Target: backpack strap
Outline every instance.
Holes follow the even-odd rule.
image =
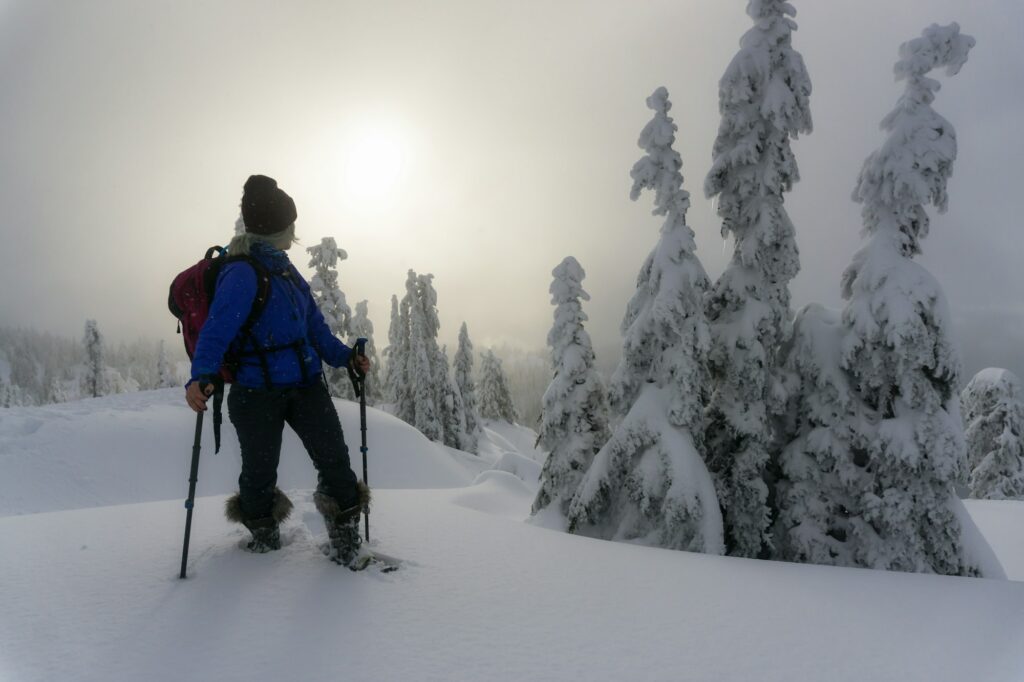
[[[257,283],[257,291],[248,315],[239,332],[238,338],[250,337],[255,348],[259,348],[251,329],[266,307],[270,293],[270,274],[261,263],[247,255],[226,256],[226,251],[219,247],[212,247],[207,253],[207,258],[212,257],[215,250],[219,253],[219,258],[223,261],[217,273],[230,262],[241,261],[249,263],[255,271]],[[213,397],[213,425],[215,445],[215,454],[220,450],[220,431],[222,422],[223,380],[216,382]],[[223,363],[233,375],[237,372],[240,361],[240,353],[229,347]],[[269,367],[262,355],[264,375],[269,388],[270,384]],[[216,285],[213,281],[211,288]]]
[[[257,260],[248,255],[226,256],[225,264],[238,261],[246,262],[254,269],[257,281],[257,291],[251,309],[236,338],[249,341],[259,357],[267,387],[272,388],[269,366],[265,353],[252,332],[253,327],[266,307],[271,291],[270,280],[271,272]],[[230,348],[225,356],[225,364],[232,373],[237,372],[243,353],[236,348]]]
[[[307,343],[306,339],[299,339],[290,343],[271,346],[262,346],[252,332],[250,327],[260,315],[256,314],[242,328],[238,337],[250,342],[253,350],[249,351],[240,351],[235,352],[236,361],[240,363],[242,356],[257,355],[263,371],[266,387],[271,390],[274,386],[271,381],[268,354],[290,350],[295,353],[301,376],[302,385],[306,385],[310,382],[309,371],[304,361],[303,350]],[[290,265],[288,269],[280,271],[270,272],[257,261],[252,261],[254,266],[257,270],[258,276],[265,276],[269,293],[270,275],[276,275],[294,282],[300,289],[304,286],[308,287],[294,265]],[[261,269],[264,274],[260,275]]]

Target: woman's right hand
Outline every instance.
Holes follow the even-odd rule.
[[[193,381],[186,387],[186,400],[190,408],[197,412],[207,411],[206,402],[214,390],[214,387],[212,383],[205,384],[205,391],[201,389],[199,381]]]

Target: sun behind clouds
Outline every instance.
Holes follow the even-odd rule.
[[[355,209],[363,211],[383,208],[382,204],[393,200],[393,196],[407,178],[411,152],[409,136],[398,125],[387,123],[363,126],[353,131],[346,139],[341,151],[342,158],[340,183],[345,202]]]

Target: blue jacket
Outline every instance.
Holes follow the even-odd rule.
[[[331,333],[312,296],[309,286],[290,262],[286,253],[259,242],[252,247],[251,255],[262,263],[271,274],[270,292],[265,309],[250,330],[262,348],[282,346],[298,341],[302,342],[298,349],[288,348],[265,353],[271,381],[276,388],[308,385],[319,381],[322,370],[321,359],[334,367],[344,367],[353,351]],[[219,274],[214,298],[207,318],[200,332],[192,363],[191,380],[216,376],[230,347],[242,353],[234,381],[241,386],[256,388],[266,386],[265,374],[259,356],[252,353],[251,339],[236,339],[250,311],[257,292],[256,272],[249,263],[233,262],[225,265]]]

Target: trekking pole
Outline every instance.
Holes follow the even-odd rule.
[[[201,446],[201,438],[204,412],[198,412],[197,415],[189,481],[189,491],[185,506],[187,512],[180,575],[180,579],[185,579],[188,552],[190,540],[190,534],[198,472],[199,458]],[[204,392],[209,384],[200,382],[200,387]],[[222,390],[222,386],[215,385],[215,391]],[[216,400],[220,396],[214,396]]]
[[[197,480],[203,418],[203,412],[198,412],[197,415],[189,481],[189,493],[185,505],[187,512],[180,575],[180,579],[186,579],[186,567],[195,494]]]
[[[359,399],[359,434],[363,437],[358,451],[362,454],[362,483],[370,487],[369,475],[367,471],[367,375],[359,370],[354,369],[354,365],[348,365],[348,377],[352,384],[352,388]],[[363,357],[367,357],[367,340],[361,337],[355,340],[355,354]],[[370,543],[370,505],[361,510],[366,526],[367,543]]]
[[[365,383],[366,377],[364,372],[358,371],[359,386],[358,393],[360,401],[360,417],[361,445],[360,450],[362,454],[363,472],[363,482],[369,488],[368,477],[367,452],[366,397]],[[370,539],[369,530],[369,505],[364,508],[365,539],[368,544]],[[358,338],[355,349],[358,356],[365,357],[365,345],[368,339]]]

